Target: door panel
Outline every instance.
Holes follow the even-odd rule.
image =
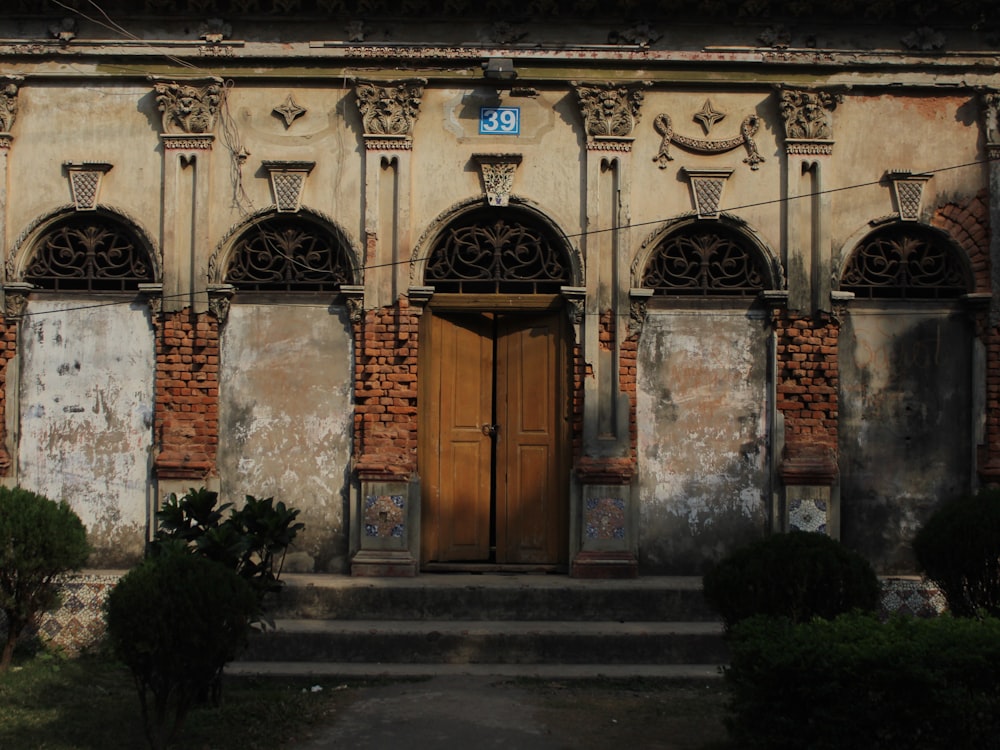
[[[567,543],[564,444],[563,369],[560,365],[561,315],[550,313],[539,315],[430,315],[422,336],[423,417],[420,450],[423,506],[422,561],[494,562],[500,564],[554,564],[565,562]],[[482,427],[498,424],[496,436],[491,438]]]
[[[551,314],[541,318],[510,317],[501,320],[498,327],[497,409],[500,427],[497,462],[497,515],[504,520],[505,536],[501,539],[498,526],[497,549],[498,561],[512,563],[552,563],[558,560],[562,532],[563,478],[558,459],[560,421],[560,370],[556,367],[560,318]]]
[[[490,525],[492,441],[482,430],[482,425],[491,423],[493,390],[493,371],[492,320],[481,316],[464,316],[458,321],[436,316],[430,316],[429,343],[433,351],[428,395],[430,419],[427,450],[422,452],[428,528],[423,543],[425,558],[443,561],[488,559],[490,552]]]

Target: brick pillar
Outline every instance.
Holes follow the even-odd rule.
[[[838,407],[839,365],[838,360],[839,324],[832,316],[822,313],[810,317],[776,310],[773,321],[776,335],[776,405],[784,419],[784,446],[779,467],[785,490],[785,509],[781,523],[782,528],[823,531],[838,536],[832,488],[838,477]],[[815,518],[825,518],[826,522],[816,526]],[[807,527],[803,519],[812,519]]]
[[[1000,331],[996,295],[990,295],[993,277],[997,276],[990,242],[1000,243],[991,239],[990,225],[990,195],[985,189],[967,201],[948,203],[936,209],[931,220],[932,225],[946,232],[966,253],[973,276],[973,298],[980,297],[987,301],[986,307],[973,312],[977,337],[985,359],[984,392],[985,429],[982,442],[978,448],[978,472],[983,482],[993,485],[1000,485]],[[997,181],[1000,187],[1000,168],[991,164],[991,171],[998,170]]]
[[[355,512],[358,551],[352,559],[352,575],[411,576],[416,574],[417,560],[413,552],[418,546],[418,509],[419,487],[417,483],[417,351],[420,307],[412,307],[404,296],[396,306],[372,309],[359,314],[354,325],[355,345],[355,368],[354,465],[360,484],[360,497]]]
[[[158,451],[154,464],[157,479],[179,479],[203,481],[215,472],[218,432],[219,322],[211,313],[196,313],[187,308],[176,312],[163,312],[153,317],[156,333],[156,390],[154,436]]]

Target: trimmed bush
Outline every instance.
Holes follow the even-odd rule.
[[[872,567],[864,558],[823,534],[793,531],[787,534],[776,534],[736,551],[718,564],[703,577],[704,593],[709,603],[720,615],[728,629],[741,620],[756,615],[784,616],[795,622],[804,622],[816,617],[829,619],[853,609],[875,612],[880,600],[880,585]]]
[[[179,732],[189,710],[218,683],[223,667],[236,657],[246,643],[251,619],[257,608],[257,598],[250,584],[223,565],[196,555],[168,551],[146,560],[123,577],[109,595],[106,605],[108,637],[114,653],[130,668],[138,691],[147,737],[153,750],[164,748]]]
[[[957,616],[974,616],[982,610],[995,617],[1000,615],[1000,490],[992,489],[945,503],[930,516],[915,536],[913,546],[918,562],[928,577],[940,587],[946,597],[950,611]]]
[[[6,619],[6,637],[0,662],[0,672],[5,672],[9,667],[17,639],[28,626],[36,623],[37,616],[57,604],[56,576],[78,569],[84,564],[89,554],[85,528],[80,519],[64,500],[57,503],[45,497],[20,488],[0,487],[0,608]]]
[[[831,621],[818,619],[800,625],[783,618],[756,617],[737,624],[730,633],[731,662],[725,673],[731,697],[729,727],[736,747],[765,750],[875,750],[913,747],[928,750],[966,748],[997,750],[1000,746],[1000,685],[996,671],[1000,658],[1000,621],[989,617],[982,621],[944,617],[928,619],[899,617],[883,624],[873,615],[850,612]]]

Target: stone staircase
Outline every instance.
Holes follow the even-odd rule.
[[[345,576],[285,575],[285,587],[272,606],[275,628],[253,635],[246,654],[227,671],[239,673],[377,675],[417,675],[451,673],[549,676],[716,676],[727,657],[721,624],[703,601],[700,577],[651,577],[617,581],[572,579],[563,575],[495,574],[429,574],[411,578],[354,578]]]

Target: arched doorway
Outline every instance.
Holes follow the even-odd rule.
[[[559,291],[572,282],[572,270],[562,240],[542,219],[522,209],[471,211],[450,224],[433,244],[424,271],[424,283],[436,290],[422,322],[419,370],[421,374],[420,397],[421,567],[482,565],[564,567],[568,559],[568,499],[570,407],[568,325]]]

